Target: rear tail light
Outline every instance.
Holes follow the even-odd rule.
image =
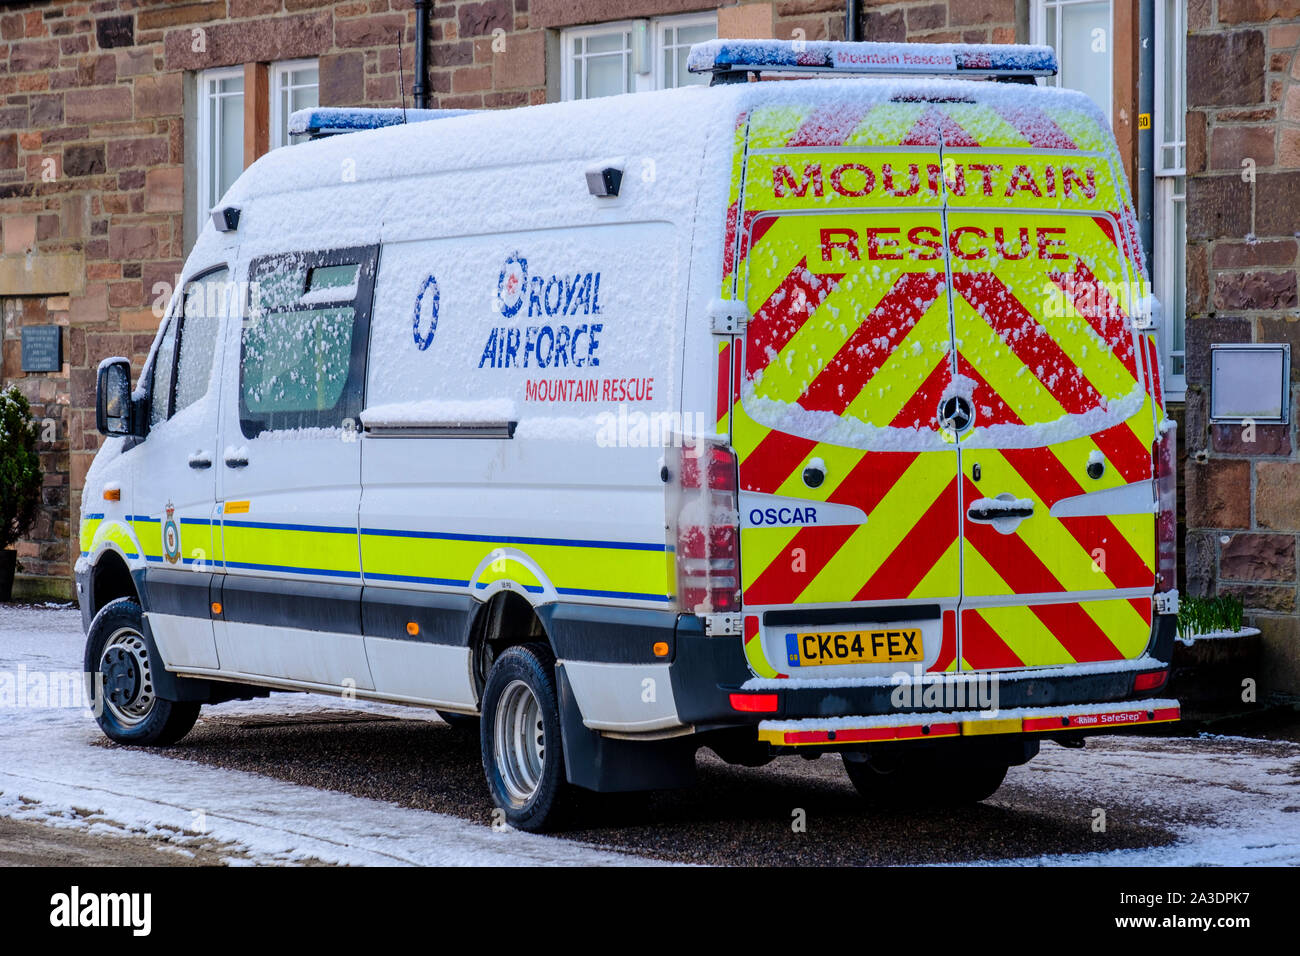
[[[669,523],[676,550],[677,593],[682,610],[702,614],[737,611],[740,607],[738,482],[736,456],[730,448],[720,443],[701,440],[672,450],[670,463]]]
[[[728,696],[733,710],[738,712],[757,713],[772,713],[778,711],[778,694],[751,694],[733,693]]]
[[[1163,686],[1167,680],[1168,670],[1157,671],[1139,674],[1135,677],[1133,690],[1136,692],[1155,690]]]
[[[1167,418],[1153,447],[1157,506],[1156,529],[1156,590],[1161,592],[1174,590],[1176,586],[1176,541],[1177,453],[1176,424]]]

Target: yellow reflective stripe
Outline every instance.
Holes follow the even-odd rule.
[[[762,107],[752,111],[749,123],[749,146],[751,150],[782,147],[799,128],[811,112],[810,107],[789,105],[783,106]]]
[[[963,589],[966,594],[983,595],[1005,595],[1013,593],[1013,589],[1006,583],[998,573],[973,546],[966,546],[962,552],[962,567]]]
[[[937,108],[968,133],[971,138],[983,146],[1011,146],[1024,147],[1029,146],[1029,139],[989,106],[981,104],[940,104]]]
[[[1066,416],[1067,412],[1051,392],[962,296],[954,296],[954,312],[956,320],[957,342],[961,354],[968,359],[997,396],[1026,424],[1054,422]],[[975,418],[977,429],[984,411],[976,407]],[[973,431],[964,439],[968,441],[977,433]]]
[[[753,672],[758,676],[764,678],[772,678],[777,677],[778,673],[766,659],[762,645],[761,625],[758,635],[744,642],[744,649],[747,660]]]
[[[1127,600],[1117,600],[1081,602],[1081,606],[1096,623],[1126,659],[1136,658],[1145,651],[1151,636],[1151,627],[1134,606]]]
[[[299,573],[310,574],[314,572],[339,572],[359,577],[360,567],[356,534],[352,532],[336,533],[321,531],[298,530],[223,522],[222,527],[224,559],[227,564],[255,569],[302,569]]]
[[[979,608],[977,612],[1015,655],[1027,666],[1074,663],[1074,658],[1029,607],[1021,605],[992,608]]]
[[[1105,574],[1097,570],[1091,555],[1063,525],[1060,519],[1050,516],[1048,503],[1039,500],[1033,488],[996,450],[981,450],[969,453],[978,458],[981,468],[981,486],[1036,501],[1034,515],[1016,526],[1015,534],[1024,541],[1066,591],[1082,591],[1114,588],[1114,584]],[[1078,474],[1086,461],[1086,456],[1074,462],[1074,467],[1066,466],[1071,473]],[[975,551],[973,546],[966,551]]]
[[[674,556],[666,551],[641,550],[553,544],[518,544],[367,534],[361,534],[362,562],[367,575],[451,586],[470,586],[476,569],[502,549],[519,552],[535,563],[557,589],[579,592],[612,592],[618,596],[642,595],[661,598],[673,592],[675,572]],[[504,568],[486,567],[479,581],[513,580],[522,586],[541,587],[541,581],[524,566],[507,555]]]
[[[960,556],[960,544],[955,536],[948,548],[926,575],[920,580],[908,597],[912,598],[929,597],[952,597],[956,589],[955,584]],[[955,667],[955,660],[949,668]]]
[[[950,352],[948,320],[948,294],[943,292],[916,324],[888,355],[883,364],[870,376],[861,392],[848,406],[842,416],[860,420],[879,427],[889,427],[930,373]],[[922,421],[917,423],[902,422],[900,428],[924,427],[929,423]]]
[[[114,519],[105,519],[97,524],[90,546],[86,550],[93,552],[98,550],[106,543],[111,543],[115,545],[129,558],[135,558],[140,556],[139,546],[131,529]]]
[[[955,473],[955,457],[946,452],[927,452],[919,455],[873,510],[867,524],[858,528],[800,595],[800,601],[842,601],[854,595],[845,593],[845,582],[865,583],[894,552],[924,513],[952,481]],[[957,576],[955,549],[949,549],[926,578],[937,589],[931,593],[918,588],[912,596],[952,596]]]
[[[103,522],[103,519],[93,518],[82,518],[80,522],[79,535],[79,550],[84,553],[90,553],[98,529]]]
[[[887,102],[874,105],[863,119],[845,140],[845,146],[895,146],[901,141],[925,112],[927,104]]]
[[[1100,154],[1108,160],[1115,149],[1113,139],[1088,113],[1075,109],[1047,106],[1043,111],[1066,133],[1081,151]]]
[[[825,501],[831,497],[867,452],[858,449],[822,443],[817,443],[806,459],[821,458],[825,465],[826,477],[822,485],[811,489],[803,480],[804,460],[789,462],[790,474],[776,489],[775,494],[781,496]]]

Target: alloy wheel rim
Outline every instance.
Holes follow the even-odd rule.
[[[117,721],[128,726],[138,725],[149,717],[157,701],[152,682],[151,663],[146,642],[138,631],[131,628],[121,628],[113,633],[106,642],[101,654],[98,670],[103,681],[101,691],[104,706]]]
[[[511,804],[516,807],[522,807],[535,795],[540,785],[545,765],[545,736],[540,703],[531,688],[523,680],[513,680],[503,691],[496,706],[494,724],[494,751],[497,767]]]

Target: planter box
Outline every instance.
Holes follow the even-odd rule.
[[[1195,719],[1200,716],[1222,717],[1228,714],[1254,712],[1259,705],[1242,701],[1242,681],[1247,678],[1259,680],[1260,630],[1244,626],[1241,631],[1199,635],[1187,642],[1180,638],[1175,641],[1172,661],[1169,695],[1178,699],[1183,706],[1184,719]]]

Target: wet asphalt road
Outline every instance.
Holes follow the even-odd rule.
[[[1107,793],[1107,828],[1097,833],[1091,825],[1099,787],[1085,778],[1065,788],[1041,786],[1044,772],[1031,763],[1011,770],[1003,787],[986,803],[955,811],[875,814],[864,807],[833,754],[811,762],[798,757],[782,758],[760,769],[730,767],[704,749],[697,758],[699,782],[695,789],[611,797],[583,794],[564,836],[593,844],[674,861],[722,865],[832,865],[953,863],[1162,846],[1175,842],[1174,824],[1206,822],[1204,808],[1180,808],[1139,793],[1126,800]],[[492,807],[481,769],[477,735],[436,722],[343,711],[309,715],[205,716],[184,741],[166,751],[170,756],[451,815],[488,826]],[[795,832],[792,825],[796,809],[806,812],[806,832]],[[1105,752],[1109,738],[1099,738],[1089,749]],[[1044,741],[1044,753],[1057,746]]]

